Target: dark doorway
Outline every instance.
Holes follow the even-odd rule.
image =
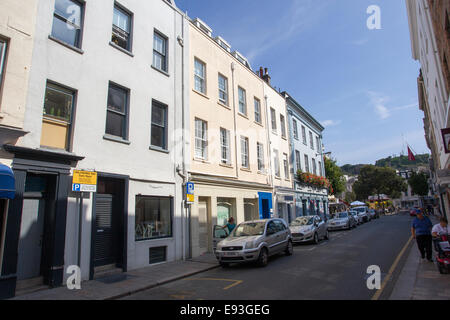
[[[302,200],[302,212],[303,216],[307,216],[308,215],[307,208],[307,202],[306,200]]]
[[[270,216],[269,201],[266,199],[262,199],[262,213],[263,219],[267,219],[271,217]]]
[[[94,268],[110,265],[119,268],[124,268],[125,254],[124,255],[125,245],[126,206],[125,195],[125,180],[99,176],[98,181],[97,192],[94,197],[94,204],[92,232],[92,249],[91,279],[93,276]]]
[[[289,225],[292,221],[291,212],[291,204],[287,204],[287,209],[288,221]]]

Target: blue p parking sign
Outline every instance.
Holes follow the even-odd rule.
[[[72,191],[81,191],[81,185],[79,184],[72,184]]]

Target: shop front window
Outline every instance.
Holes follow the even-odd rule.
[[[135,226],[135,237],[136,241],[170,237],[172,236],[172,198],[144,196],[137,196],[136,199]]]

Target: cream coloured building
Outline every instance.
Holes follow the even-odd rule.
[[[229,44],[220,37],[213,38],[211,29],[198,18],[189,23],[190,55],[190,111],[191,145],[190,181],[195,182],[195,200],[191,207],[190,224],[190,241],[191,253],[194,257],[213,250],[213,227],[225,225],[229,217],[234,217],[236,223],[256,219],[270,217],[272,213],[272,190],[268,143],[264,82],[257,74],[252,71],[247,60],[237,51],[232,52]]]

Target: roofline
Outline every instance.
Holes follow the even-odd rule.
[[[291,101],[294,105],[296,107],[300,110],[299,111],[306,115],[307,119],[308,120],[309,120],[311,124],[316,126],[322,134],[322,132],[326,129],[307,111],[289,94],[285,91],[281,94],[285,96],[286,101]]]

